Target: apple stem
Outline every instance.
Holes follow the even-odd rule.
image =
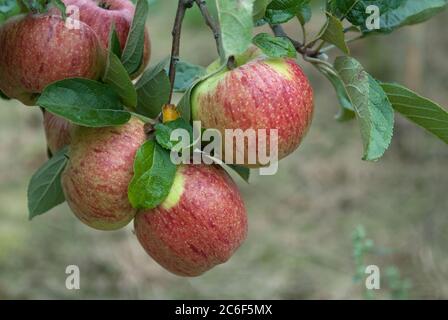
[[[170,65],[169,72],[169,77],[171,85],[170,93],[169,97],[168,104],[171,104],[174,88],[176,73],[176,67],[179,60],[180,44],[181,33],[182,25],[185,15],[187,9],[191,8],[193,6],[194,0],[179,0],[178,5],[175,21],[172,32],[173,39],[172,46]]]
[[[211,15],[209,11],[205,0],[195,0],[196,3],[199,8],[202,15],[208,27],[212,30],[216,43],[217,50],[222,62],[224,62],[225,57],[223,55],[221,44],[221,35],[219,25],[216,24]]]

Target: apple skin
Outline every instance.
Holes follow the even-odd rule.
[[[43,120],[45,134],[47,142],[47,145],[51,153],[54,154],[66,146],[70,144],[71,140],[71,123],[68,121],[45,110],[44,115],[44,122]]]
[[[79,7],[79,19],[94,30],[104,48],[108,49],[109,45],[110,30],[114,24],[117,33],[122,51],[125,47],[126,43],[133,19],[135,10],[134,4],[128,0],[101,0],[97,1],[93,0],[63,0],[64,4]],[[151,48],[150,40],[148,31],[146,29],[145,36],[143,62],[141,68],[131,78],[135,78],[140,75],[149,63]]]
[[[203,127],[218,129],[224,138],[224,129],[240,129],[244,131],[248,129],[267,129],[267,150],[269,150],[270,129],[278,129],[278,156],[279,160],[295,151],[306,134],[312,122],[314,108],[312,87],[302,70],[293,59],[266,58],[258,49],[250,48],[247,52],[236,58],[237,67],[232,70],[224,70],[201,83],[193,90],[191,101],[193,119],[201,121]],[[257,164],[249,165],[247,160],[248,148],[247,143],[244,150],[246,157],[244,165],[251,167],[261,167],[257,158]],[[219,67],[216,62],[209,67],[209,72],[213,72]],[[234,148],[234,155],[238,151]],[[225,155],[223,151],[223,160]]]
[[[202,165],[185,165],[179,167],[170,193],[163,203],[154,209],[139,212],[134,221],[135,232],[138,239],[147,253],[163,267],[176,275],[192,277],[200,275],[217,265],[226,262],[240,246],[247,236],[247,217],[243,201],[236,185],[221,167]]]
[[[95,80],[101,77],[104,71],[105,63],[105,54],[93,30],[86,25],[81,23],[79,29],[70,29],[66,27],[64,22],[60,16],[50,15],[29,15],[13,17],[0,27],[0,90],[10,98],[15,98],[28,105],[34,105],[37,97],[47,85],[53,82],[72,77],[81,77]]]
[[[62,187],[68,204],[76,216],[87,225],[98,230],[115,230],[126,226],[134,217],[137,211],[129,204],[127,192],[129,184],[133,176],[133,165],[136,152],[146,139],[143,122],[136,118],[132,118],[128,123],[122,126],[99,128],[92,128],[73,126],[68,164],[62,175]]]

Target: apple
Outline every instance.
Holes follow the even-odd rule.
[[[146,139],[143,122],[136,118],[132,118],[126,125],[114,127],[92,128],[73,126],[68,164],[62,175],[62,186],[68,205],[79,219],[90,227],[100,230],[114,230],[124,227],[134,218],[136,211],[129,202],[127,192],[129,184],[133,176],[133,165],[136,152]]]
[[[54,154],[61,149],[70,144],[71,138],[71,123],[68,121],[47,111],[44,111],[44,129],[48,147],[51,153]]]
[[[218,129],[225,138],[225,129],[240,129],[244,131],[254,128],[258,140],[259,129],[266,129],[267,137],[267,150],[271,149],[269,143],[272,129],[278,129],[278,160],[282,159],[296,150],[311,125],[314,107],[313,102],[313,90],[307,78],[295,60],[287,58],[269,58],[263,55],[259,49],[252,47],[242,55],[236,57],[236,67],[232,70],[226,69],[217,73],[199,84],[192,92],[191,100],[193,120],[201,121],[203,127]],[[256,146],[249,149],[247,142],[241,150],[235,150],[234,154],[244,152],[244,162],[239,164],[255,167],[261,166],[258,156],[253,164],[248,163],[248,151],[257,152]],[[208,69],[209,73],[217,71],[220,66],[219,62],[215,62]],[[222,158],[225,159],[225,152],[223,152]]]
[[[67,5],[76,6],[79,10],[79,20],[85,23],[94,30],[104,48],[108,48],[109,44],[110,30],[114,24],[117,33],[122,51],[125,47],[134,16],[135,8],[134,4],[129,0],[62,0]],[[151,49],[150,46],[150,40],[148,32],[145,33],[144,53],[142,66],[138,72],[132,77],[135,78],[145,69],[149,62]]]
[[[79,29],[71,29],[66,27],[65,23],[60,16],[52,15],[29,15],[13,17],[0,27],[0,89],[7,97],[17,99],[28,105],[33,105],[39,93],[49,84],[66,78],[79,77],[94,79],[100,78],[104,72],[105,60],[104,51],[92,29],[81,22]]]
[[[176,275],[193,277],[200,275],[217,265],[226,262],[239,247],[245,239],[247,234],[247,217],[243,201],[236,185],[222,168],[216,166],[198,165],[186,165],[178,167],[174,183],[168,196],[163,203],[154,209],[140,211],[134,221],[135,232],[138,239],[147,253],[162,266]]]

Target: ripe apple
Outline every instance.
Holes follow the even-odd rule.
[[[260,129],[266,129],[267,141],[267,148],[269,152],[270,130],[278,128],[278,158],[282,159],[297,149],[308,130],[312,121],[313,111],[313,90],[307,78],[301,69],[293,59],[266,58],[257,48],[251,48],[241,56],[236,57],[236,68],[232,70],[224,70],[202,82],[193,90],[191,101],[193,119],[201,121],[203,127],[218,129],[224,138],[226,129],[256,130],[257,137]],[[234,154],[241,151],[246,156],[244,165],[248,165],[247,159],[248,151],[256,151],[253,147],[249,150],[247,141],[243,150],[234,150]],[[213,63],[207,71],[214,72],[219,68],[219,63]],[[259,157],[252,167],[260,167]]]
[[[125,226],[134,218],[136,211],[129,202],[127,192],[129,184],[133,176],[133,165],[136,152],[146,139],[143,122],[136,118],[132,118],[129,123],[117,127],[91,128],[74,126],[72,133],[68,164],[62,175],[62,186],[68,204],[76,216],[87,225],[100,230],[115,230]]]
[[[67,6],[71,5],[79,8],[79,20],[91,27],[97,35],[103,47],[108,48],[109,46],[109,38],[112,25],[115,25],[115,27],[122,50],[124,49],[133,20],[135,9],[134,4],[129,0],[62,0]],[[148,32],[145,33],[144,53],[142,66],[138,72],[132,77],[134,78],[141,74],[148,64],[150,57],[150,40]]]
[[[71,126],[70,122],[66,120],[47,111],[44,111],[44,129],[48,147],[51,153],[54,154],[61,149],[70,144],[71,139],[71,135],[70,130],[71,130]]]
[[[140,211],[137,215],[134,222],[136,234],[145,251],[162,266],[173,273],[182,276],[198,276],[219,264],[226,262],[239,247],[245,239],[247,234],[247,219],[245,207],[237,187],[223,169],[215,166],[199,165],[185,165],[178,168],[173,186],[168,196],[160,206],[152,210]]]
[[[79,29],[70,29],[66,27],[64,22],[60,16],[50,15],[29,15],[13,17],[0,27],[0,90],[10,98],[15,98],[28,105],[33,105],[39,93],[50,83],[67,78],[78,77],[93,79],[99,79],[104,71],[105,61],[104,51],[92,29],[81,22]]]

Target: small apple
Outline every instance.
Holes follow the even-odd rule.
[[[182,276],[198,276],[219,264],[226,262],[240,246],[247,236],[247,217],[243,201],[236,185],[221,167],[202,165],[185,165],[178,168],[172,188],[168,196],[163,203],[153,210],[140,211],[134,220],[135,231],[139,241],[148,254],[162,266],[172,273]]]
[[[278,158],[282,159],[297,149],[308,130],[312,121],[313,111],[313,90],[307,78],[301,69],[293,59],[268,58],[262,54],[260,50],[252,47],[243,55],[236,57],[236,68],[232,70],[224,70],[200,83],[193,91],[191,98],[193,120],[201,121],[203,127],[218,129],[224,138],[226,129],[256,130],[257,138],[260,129],[266,129],[267,141],[267,150],[269,150],[270,130],[278,128]],[[247,159],[248,151],[258,151],[256,150],[249,150],[246,142],[243,151],[246,157],[244,165],[248,165]],[[213,63],[207,71],[214,72],[219,68],[219,63]],[[255,167],[260,166],[258,156],[256,163],[251,166]]]
[[[136,152],[146,139],[143,122],[136,118],[132,118],[128,123],[122,126],[101,128],[73,127],[69,152],[69,162],[62,175],[62,186],[68,204],[76,216],[83,222],[93,228],[101,230],[115,230],[125,226],[134,218],[136,211],[128,201],[128,186],[133,176],[133,165]]]
[[[122,50],[124,49],[133,20],[135,9],[134,4],[129,0],[62,0],[67,5],[76,6],[79,10],[79,20],[91,27],[97,35],[103,47],[108,48],[109,44],[110,30],[114,24]],[[145,36],[144,51],[142,67],[140,69],[133,77],[134,78],[141,74],[141,72],[145,69],[149,62],[151,50],[149,34],[146,30]]]
[[[17,99],[28,105],[33,105],[39,93],[50,83],[67,78],[78,77],[97,79],[101,77],[104,71],[105,61],[104,51],[92,29],[81,22],[79,29],[71,29],[66,27],[65,23],[60,16],[50,15],[29,15],[13,17],[0,27],[0,89],[8,97]]]
[[[70,144],[71,138],[71,133],[70,135],[71,127],[71,123],[68,121],[47,111],[44,111],[44,129],[48,147],[51,153],[54,154],[66,146]]]

